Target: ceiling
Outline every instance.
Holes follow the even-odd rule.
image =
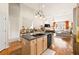
[[[27,6],[32,9],[35,10],[41,9],[44,13],[47,18],[49,18],[54,19],[52,18],[58,19],[62,19],[67,18],[72,19],[73,13],[73,9],[76,5],[77,4],[69,3],[24,3],[23,5]]]
[[[71,3],[25,3],[23,4],[29,7],[34,9],[47,8],[56,8],[63,7],[61,8],[66,7],[73,7],[77,4]]]

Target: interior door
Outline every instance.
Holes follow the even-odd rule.
[[[6,21],[4,17],[0,16],[0,50],[1,50],[5,49],[6,45],[6,24],[5,26]]]

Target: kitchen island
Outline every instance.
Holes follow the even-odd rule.
[[[22,54],[25,55],[40,55],[47,49],[47,45],[48,41],[47,43],[48,39],[47,37],[48,33],[28,33],[24,35],[21,37],[21,39],[24,44],[24,46],[22,48]]]

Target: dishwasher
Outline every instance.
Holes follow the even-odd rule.
[[[52,43],[52,34],[48,34],[47,37],[47,47],[48,49],[51,45]]]

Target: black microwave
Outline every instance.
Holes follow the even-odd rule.
[[[50,27],[50,24],[45,24],[44,27]]]

